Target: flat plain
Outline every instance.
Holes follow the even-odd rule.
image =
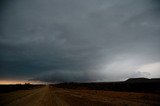
[[[74,89],[58,88],[52,85],[45,85],[43,86],[25,90],[16,90],[16,91],[0,93],[0,106],[160,106],[160,101],[159,103],[160,97],[160,95],[155,93],[146,93],[126,92],[116,91],[98,90],[78,89]]]

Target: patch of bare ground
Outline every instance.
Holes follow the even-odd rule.
[[[81,105],[82,104],[87,106],[88,104],[99,105],[114,105],[121,106],[119,105],[125,106],[123,105],[134,106],[156,106],[160,105],[159,99],[160,101],[160,96],[155,94],[138,93],[124,92],[107,91],[91,90],[79,90],[65,89],[67,90],[61,89],[57,89],[56,91],[58,95],[59,95],[69,103],[73,104],[74,106],[77,103],[81,103],[78,105]]]
[[[4,93],[0,94],[0,106],[156,106],[160,105],[159,99],[160,101],[160,96],[155,94],[138,93],[120,92],[109,91],[91,90],[80,90],[66,89],[58,88],[51,86],[43,86],[45,87],[34,89],[28,90],[24,90],[16,91],[8,93]]]

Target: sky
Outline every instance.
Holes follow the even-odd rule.
[[[160,4],[159,0],[1,0],[0,3],[0,81],[9,80],[27,80],[31,81],[58,82],[87,82],[116,81],[121,81],[130,78],[142,77],[153,78],[160,78]]]

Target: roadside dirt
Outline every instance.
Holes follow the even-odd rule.
[[[155,94],[136,93],[120,92],[107,91],[87,90],[79,90],[63,89],[57,88],[50,86],[43,86],[45,87],[29,90],[24,90],[16,91],[8,93],[4,93],[0,94],[0,106],[156,106],[160,105],[159,99],[160,101],[160,96]]]

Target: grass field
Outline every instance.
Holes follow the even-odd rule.
[[[159,86],[158,82],[153,82],[148,83],[136,82],[125,82],[99,83],[65,83],[50,85],[1,85],[0,87],[1,91],[0,96],[0,106],[159,106],[160,104]],[[152,86],[157,88],[144,88],[147,87]],[[143,87],[138,89],[138,87],[141,87],[142,85]]]

